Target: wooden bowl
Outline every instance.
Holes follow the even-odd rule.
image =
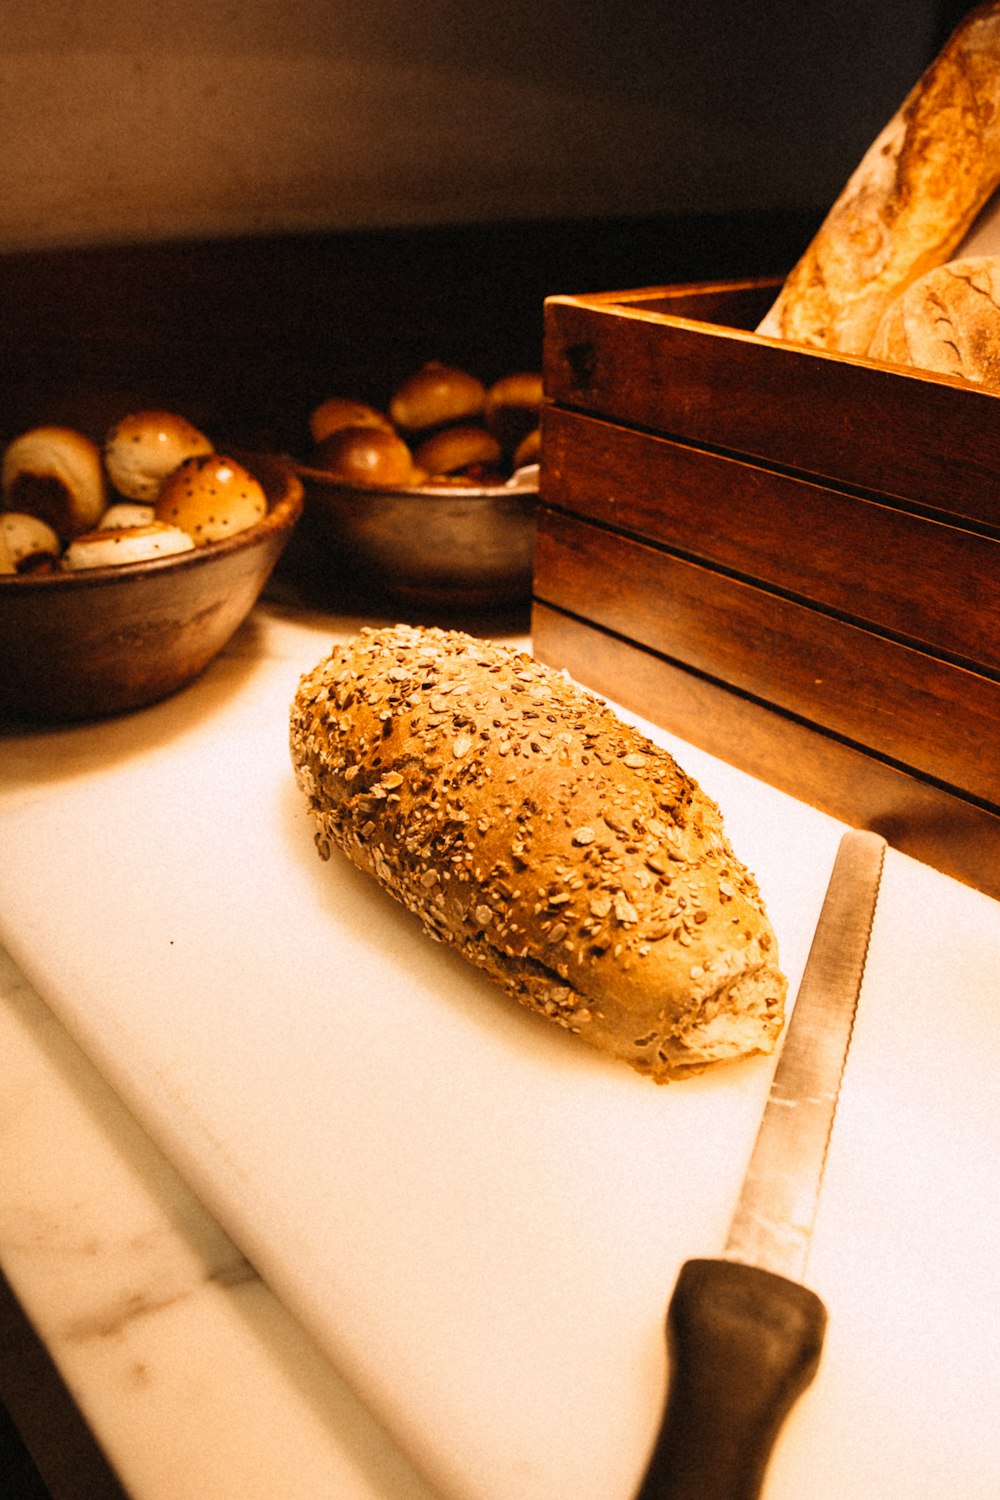
[[[193,680],[221,650],[253,608],[300,515],[303,502],[302,485],[289,463],[269,455],[234,454],[262,484],[268,499],[268,514],[252,528],[193,551],[135,563],[71,573],[0,576],[0,719],[27,722],[60,722],[116,715],[165,698]]]
[[[514,484],[445,483],[395,489],[350,486],[319,469],[297,466],[305,491],[306,516],[315,544],[323,548],[330,575],[352,590],[445,611],[497,609],[531,599],[538,490],[536,479]]]

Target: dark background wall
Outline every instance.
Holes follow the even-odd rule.
[[[918,75],[962,7],[934,0],[704,0],[695,6],[671,0],[478,0],[280,0],[212,0],[4,0],[0,43],[0,249],[204,236],[485,222],[819,208],[826,204]]]

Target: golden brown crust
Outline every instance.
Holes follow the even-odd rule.
[[[433,476],[449,474],[475,465],[498,466],[503,455],[498,440],[484,428],[473,424],[466,423],[441,428],[418,444],[414,451],[414,461],[418,468]]]
[[[172,411],[159,409],[145,409],[129,413],[114,423],[105,436],[103,454],[106,472],[114,490],[129,500],[155,504],[163,481],[183,462],[191,458],[210,455],[214,449],[211,440],[185,418]]]
[[[318,445],[334,433],[345,427],[369,427],[386,428],[391,425],[388,416],[366,403],[350,398],[331,396],[323,401],[311,412],[309,420],[310,432],[314,445]]]
[[[757,331],[794,342],[849,354],[865,354],[888,304],[915,279],[949,259],[1000,182],[1000,3],[979,5],[961,24],[865,154]]]
[[[341,483],[357,486],[384,488],[404,488],[418,482],[419,476],[409,446],[393,428],[370,425],[349,425],[333,431],[317,445],[317,460],[321,467]]]
[[[906,289],[889,307],[879,325],[869,351],[870,357],[956,377],[1000,391],[1000,256],[978,256],[956,260],[930,271]]]
[[[489,430],[494,433],[505,450],[513,452],[529,433],[539,425],[539,416],[544,396],[543,376],[535,372],[515,372],[502,377],[487,390],[484,407],[484,421]]]
[[[186,459],[163,481],[155,509],[155,520],[184,530],[201,547],[245,530],[261,521],[267,513],[267,497],[262,485],[242,464],[224,454],[211,453]]]
[[[432,360],[407,378],[390,399],[389,415],[396,427],[408,433],[416,433],[436,426],[477,418],[483,410],[486,392],[482,382],[469,372]]]
[[[399,627],[361,632],[302,679],[291,713],[291,753],[298,784],[309,799],[321,855],[336,844],[419,917],[430,934],[452,944],[521,1002],[658,1080],[722,1059],[771,1050],[781,1028],[786,983],[778,968],[776,942],[754,879],[737,860],[723,832],[719,810],[662,750],[565,677],[511,648],[443,630]]]

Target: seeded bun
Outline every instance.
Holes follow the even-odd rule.
[[[164,480],[184,461],[213,453],[213,445],[205,435],[184,418],[171,411],[149,409],[129,413],[116,422],[106,434],[103,451],[105,467],[112,485],[119,495],[133,501],[155,503]]]
[[[103,530],[130,527],[147,526],[155,520],[155,506],[143,502],[117,501],[110,505],[100,518],[97,529]]]
[[[200,547],[246,530],[264,518],[267,512],[267,497],[259,481],[238,462],[225,455],[212,453],[186,459],[163,481],[155,509],[156,520],[189,533],[196,546]]]
[[[70,543],[60,560],[63,571],[75,572],[97,567],[119,566],[193,550],[195,544],[190,536],[178,527],[154,521],[144,525],[98,529],[79,536]]]
[[[658,1081],[717,1062],[772,1050],[782,1024],[786,982],[778,967],[777,945],[757,887],[728,844],[718,808],[660,747],[622,722],[601,702],[522,652],[455,632],[401,626],[364,630],[303,677],[291,710],[290,747],[297,783],[309,801],[319,853],[327,859],[335,845],[417,915],[430,935],[454,946],[518,1001]]]

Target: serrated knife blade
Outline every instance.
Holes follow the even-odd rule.
[[[827,1319],[824,1303],[802,1283],[866,961],[886,847],[879,834],[851,829],[842,838],[722,1257],[684,1263],[666,1316],[671,1375],[662,1425],[637,1500],[757,1500],[775,1439],[791,1406],[812,1380],[818,1366]]]

